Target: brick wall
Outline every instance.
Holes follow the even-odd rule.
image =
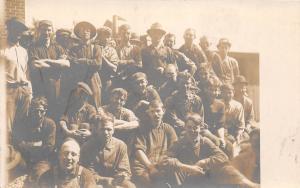
[[[12,17],[17,17],[22,20],[25,21],[25,0],[4,0],[4,8],[5,6],[4,15],[4,22],[0,22],[0,42],[1,46],[5,44],[6,38],[5,21],[6,20]]]

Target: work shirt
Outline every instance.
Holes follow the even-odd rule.
[[[13,135],[13,142],[15,147],[21,151],[22,155],[27,162],[33,162],[33,163],[48,159],[51,154],[53,153],[55,144],[56,128],[55,122],[51,119],[45,117],[41,124],[37,126],[32,124],[31,117],[28,117],[25,121],[18,125],[14,126]]]
[[[242,129],[245,128],[244,113],[243,107],[241,103],[237,102],[237,101],[232,99],[229,103],[224,102],[224,100],[222,100],[225,105],[225,127],[228,131],[228,134],[235,136],[237,132],[238,129]]]
[[[212,67],[215,73],[220,80],[223,84],[227,83],[232,84],[234,81],[235,77],[239,75],[240,74],[239,67],[237,60],[231,57],[228,56],[227,55],[223,61],[220,56],[217,54],[213,56]]]
[[[179,51],[183,53],[196,64],[196,65],[198,69],[201,63],[205,63],[207,62],[207,58],[206,58],[205,54],[199,46],[195,44],[192,44],[191,47],[185,46],[187,45],[182,45],[179,49]]]
[[[253,126],[254,122],[254,111],[253,104],[252,100],[248,97],[247,96],[243,96],[242,98],[238,100],[238,98],[235,98],[236,100],[242,104],[244,111],[245,126],[248,128],[251,128],[249,127]]]
[[[82,147],[80,160],[82,165],[91,170],[95,173],[101,176],[109,177],[113,177],[115,178],[121,176],[125,176],[126,179],[130,179],[131,173],[128,156],[127,152],[127,148],[126,144],[122,141],[116,138],[112,137],[112,140],[106,145],[99,140],[95,136],[85,143]]]
[[[39,187],[44,188],[94,188],[96,187],[96,183],[93,176],[92,172],[91,172],[87,169],[81,166],[77,165],[72,171],[68,173],[68,174],[59,169],[59,167],[55,167],[49,170],[42,175],[39,180]]]
[[[26,49],[19,45],[14,45],[6,48],[2,50],[0,50],[0,56],[4,57],[6,61],[5,65],[6,79],[7,83],[12,83],[29,82],[28,76],[28,55]]]

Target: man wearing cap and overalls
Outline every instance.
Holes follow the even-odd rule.
[[[0,55],[3,59],[5,63],[6,72],[6,76],[7,90],[6,88],[7,96],[6,112],[7,114],[7,127],[9,135],[10,138],[11,131],[17,117],[21,122],[21,119],[27,115],[28,110],[32,94],[31,84],[29,80],[28,71],[28,56],[27,52],[24,48],[19,45],[19,41],[22,33],[28,29],[21,21],[16,18],[12,18],[6,22],[8,34],[8,39],[7,37],[8,44],[7,48],[0,50]]]

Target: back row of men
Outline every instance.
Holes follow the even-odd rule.
[[[234,146],[248,140],[253,128],[254,116],[252,101],[247,95],[247,80],[239,72],[238,61],[227,55],[231,44],[227,39],[220,39],[218,46],[218,53],[209,50],[209,43],[205,37],[201,38],[201,47],[194,44],[195,30],[187,29],[184,34],[185,43],[179,50],[173,49],[175,42],[175,35],[166,32],[159,23],[155,23],[146,31],[151,39],[150,45],[132,37],[130,25],[122,25],[119,29],[119,40],[112,42],[110,28],[102,27],[97,30],[93,25],[87,22],[81,22],[75,25],[74,30],[77,39],[75,45],[69,30],[61,29],[56,31],[56,42],[52,41],[53,24],[45,19],[38,24],[36,41],[25,50],[20,44],[22,33],[29,29],[15,17],[6,22],[8,33],[8,46],[0,52],[6,64],[7,90],[7,127],[9,135],[9,141],[21,154],[29,170],[33,182],[48,170],[55,159],[52,155],[54,151],[59,151],[62,158],[60,166],[78,173],[72,166],[76,160],[62,152],[64,148],[74,146],[75,141],[82,150],[80,159],[83,166],[92,169],[96,178],[97,183],[104,186],[121,185],[127,187],[134,187],[130,180],[132,170],[137,184],[151,187],[164,173],[169,176],[174,168],[181,172],[174,175],[176,181],[165,178],[174,185],[182,185],[188,174],[205,175],[205,171],[225,177],[233,171],[240,183],[256,186],[231,166],[219,166],[235,156]],[[193,150],[193,157],[181,147],[187,146]],[[134,158],[129,166],[128,155]],[[201,144],[201,154],[196,150]],[[174,153],[171,157],[168,153]],[[191,178],[190,182],[196,182]]]

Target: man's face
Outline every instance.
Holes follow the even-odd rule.
[[[173,37],[170,37],[166,39],[164,44],[166,45],[164,46],[170,47],[172,50],[175,44],[175,37],[171,36]]]
[[[58,35],[56,39],[57,43],[61,45],[61,46],[65,48],[69,48],[71,45],[71,39],[69,35]]]
[[[90,29],[86,28],[84,28],[80,31],[80,35],[81,35],[83,40],[88,41],[86,40],[90,40],[91,36],[91,32]]]
[[[131,32],[130,29],[126,29],[122,31],[121,34],[121,40],[126,41],[124,42],[128,42],[129,41],[131,36]]]
[[[158,126],[162,121],[162,120],[164,113],[164,109],[161,107],[150,107],[147,111],[148,117],[149,115],[151,122],[152,120],[152,124],[155,126]]]
[[[220,88],[217,86],[209,86],[206,90],[206,92],[209,97],[213,99],[217,97],[220,93]]]
[[[210,45],[208,39],[206,38],[202,38],[200,41],[200,45],[203,50],[207,50],[208,49]]]
[[[176,81],[177,75],[177,71],[175,67],[173,66],[168,66],[165,70],[165,75],[169,81],[170,80]]]
[[[39,28],[40,38],[44,40],[48,40],[50,39],[53,32],[52,26],[44,25],[43,25]]]
[[[111,100],[110,101],[112,106],[117,109],[120,109],[125,105],[126,101],[126,96],[118,94],[114,94],[111,96]]]
[[[46,112],[46,110],[43,105],[39,105],[37,106],[33,106],[31,110],[32,117],[34,120],[39,122],[43,120],[45,116]]]
[[[159,32],[155,32],[155,31],[151,33],[150,38],[151,36],[151,41],[153,45],[158,45],[160,42],[163,36],[164,35]]]
[[[243,83],[239,83],[235,85],[235,90],[236,94],[241,95],[243,95],[247,93],[247,85]]]
[[[110,142],[110,140],[111,140],[114,133],[114,127],[113,122],[105,122],[105,124],[103,125],[98,125],[97,128],[97,136],[100,138],[106,143]]]
[[[219,53],[224,56],[226,56],[228,53],[230,48],[229,45],[225,44],[221,44],[220,46],[219,44],[218,50],[219,48]]]
[[[76,168],[77,165],[79,161],[80,155],[80,149],[78,145],[71,142],[67,142],[69,143],[64,144],[61,149],[60,152],[59,158],[59,162],[61,169],[67,171],[71,171]]]
[[[134,88],[133,88],[135,92],[140,93],[142,93],[146,90],[148,82],[146,79],[142,78],[141,79],[135,80],[133,84],[134,86]]]
[[[197,143],[199,141],[201,128],[200,129],[200,125],[195,123],[194,121],[189,120],[186,122],[185,129],[185,130],[187,134],[188,140],[193,144]]]
[[[99,41],[100,45],[105,46],[109,44],[111,40],[111,36],[110,35],[106,33],[102,33],[99,37]]]
[[[233,98],[234,94],[234,90],[228,89],[226,89],[222,91],[222,95],[224,100],[227,101],[229,101]]]
[[[184,38],[186,44],[191,44],[195,38],[195,33],[194,32],[190,30],[191,31],[186,32]]]
[[[179,90],[185,93],[186,93],[191,90],[192,86],[192,79],[190,78],[186,80],[184,79],[179,80],[178,85],[179,83]]]

